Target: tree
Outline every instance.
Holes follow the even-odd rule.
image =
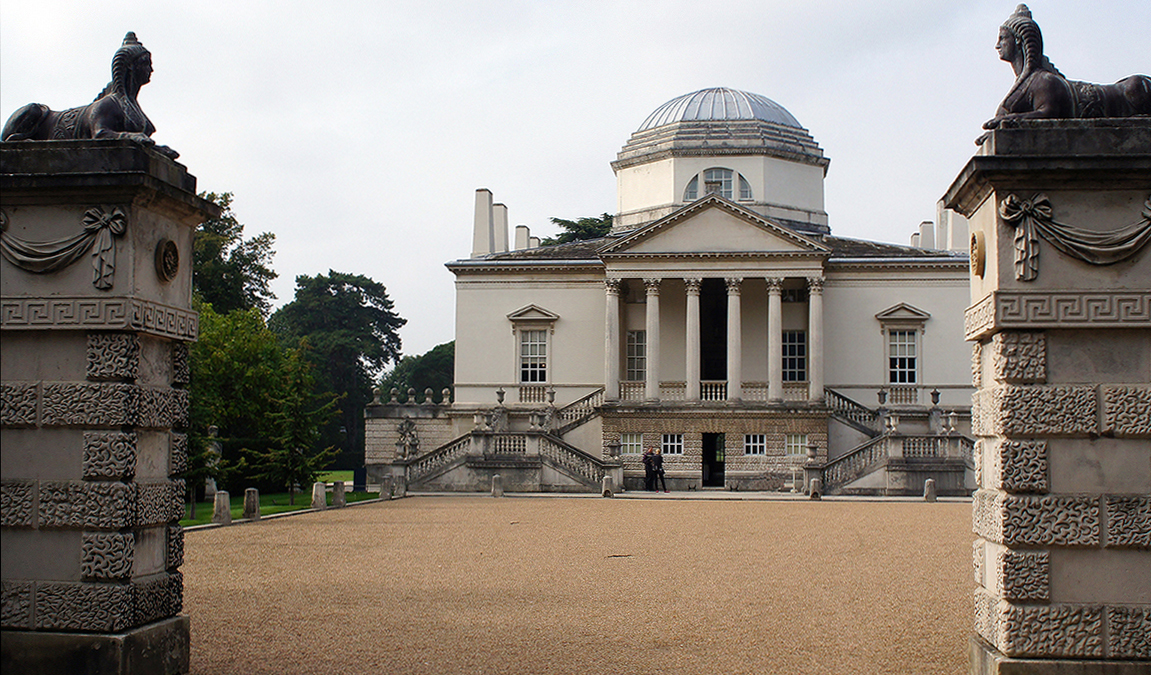
[[[576,241],[602,238],[609,234],[613,223],[613,215],[604,212],[600,217],[584,217],[574,221],[558,218],[551,218],[552,223],[561,227],[564,231],[555,237],[542,239],[541,245],[554,245]]]
[[[232,193],[201,193],[201,197],[220,206],[223,211],[219,218],[207,220],[197,229],[193,250],[193,292],[222,315],[237,309],[257,309],[266,316],[275,297],[269,288],[269,283],[278,276],[270,267],[273,252],[274,234],[266,232],[247,240],[242,239],[244,226],[237,221],[231,207],[233,199]]]
[[[296,278],[295,299],[275,312],[269,320],[269,327],[283,339],[295,341],[306,337],[310,346],[307,357],[316,367],[316,389],[321,392],[331,392],[341,397],[339,416],[322,433],[321,446],[334,445],[343,449],[339,464],[353,468],[361,467],[363,458],[363,410],[372,398],[372,386],[384,365],[399,360],[401,341],[397,331],[407,322],[396,313],[383,285],[365,276],[330,272],[312,277],[301,275]]]
[[[401,398],[412,388],[420,395],[430,387],[438,396],[443,389],[452,387],[454,383],[454,341],[436,346],[421,356],[406,356],[384,375],[380,383],[380,387],[386,399],[393,388],[399,390]]]

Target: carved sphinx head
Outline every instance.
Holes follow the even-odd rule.
[[[1013,61],[1017,54],[1022,53],[1023,57],[1023,73],[1040,66],[1043,54],[1043,44],[1041,32],[1037,24],[1033,19],[1029,9],[1025,4],[1020,4],[1013,13],[1001,27],[999,41],[996,46],[1001,58],[1006,61]]]
[[[150,52],[138,41],[134,32],[127,32],[121,47],[115,53],[112,63],[112,79],[111,86],[114,91],[121,93],[136,89],[150,81],[152,69]]]

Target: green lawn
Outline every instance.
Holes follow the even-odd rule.
[[[342,470],[338,471],[331,471],[320,474],[316,480],[321,482],[332,483],[340,481],[345,482],[350,482],[354,480],[354,471],[350,470]]]
[[[260,494],[260,514],[265,516],[283,512],[311,508],[311,495],[310,491],[306,493],[301,492],[295,495],[295,504],[289,504],[289,495],[286,493]],[[191,510],[189,505],[185,504],[185,518],[180,521],[180,525],[187,526],[211,523],[214,505],[212,501],[203,501],[196,504],[196,519],[189,518]],[[242,517],[244,496],[240,495],[230,495],[232,519],[237,520]],[[378,498],[380,493],[356,492],[348,491],[345,498],[349,503]],[[328,505],[332,503],[332,492],[327,495]]]

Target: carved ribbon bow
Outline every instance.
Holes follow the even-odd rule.
[[[1015,229],[1014,245],[1015,251],[1015,279],[1025,281],[1034,280],[1038,274],[1038,231],[1040,223],[1050,223],[1052,219],[1052,207],[1046,195],[1041,193],[1029,200],[1022,200],[1013,194],[1009,194],[1000,205],[999,213],[1004,222]]]
[[[94,272],[93,284],[99,289],[108,289],[112,287],[115,267],[115,246],[112,236],[122,236],[126,230],[127,218],[120,208],[113,208],[110,213],[95,207],[86,211],[83,218],[83,225],[86,233],[95,235],[95,244],[92,251]]]

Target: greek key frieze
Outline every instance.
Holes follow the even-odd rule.
[[[36,629],[89,631],[102,632],[118,632],[130,627],[133,613],[133,587],[127,584],[93,583],[58,583],[37,583],[35,597]]]
[[[1004,440],[1000,444],[994,458],[997,477],[997,485],[1009,493],[1043,493],[1049,491],[1047,442],[1043,441],[1022,441]]]
[[[1050,593],[1050,571],[1049,554],[1045,551],[1016,551],[1008,549],[1000,552],[996,558],[996,590],[1001,597],[1012,600],[1047,601]]]
[[[1109,656],[1114,658],[1151,659],[1151,608],[1130,606],[1108,607]]]
[[[994,370],[994,377],[997,381],[1015,383],[1038,383],[1046,381],[1046,337],[1044,333],[1008,331],[995,334],[992,338],[992,363]]]
[[[131,479],[135,474],[137,454],[137,434],[129,432],[84,432],[83,478],[90,480],[104,478],[119,479]]]
[[[27,383],[5,382],[0,387],[0,424],[7,427],[16,426],[28,426],[35,425],[37,420],[37,405],[39,390],[38,383]]]
[[[19,629],[28,630],[32,628],[32,603],[34,591],[32,582],[5,581],[0,586],[0,626],[6,629]]]
[[[153,334],[183,340],[194,341],[198,334],[198,314],[192,311],[180,309],[155,303],[145,302],[133,299],[131,310],[131,322],[134,328]]]
[[[0,486],[0,524],[4,527],[34,527],[36,513],[34,508],[36,489],[36,483],[28,481],[4,481]]]
[[[175,340],[195,341],[198,334],[198,314],[191,310],[168,306],[136,298],[122,296],[106,298],[76,297],[28,298],[5,298],[0,301],[0,324],[5,330],[80,329],[103,330],[133,330]]]
[[[1126,547],[1146,549],[1151,548],[1151,496],[1107,496],[1106,502],[1107,538],[1106,543],[1107,547]]]
[[[971,340],[997,329],[1090,328],[1145,327],[1151,324],[1151,291],[1085,291],[1035,292],[997,291],[968,308],[965,315],[965,338]]]
[[[89,333],[87,340],[87,379],[94,381],[123,380],[136,379],[139,373],[140,353],[140,344],[139,337],[133,334],[121,333]]]
[[[1104,430],[1120,437],[1151,437],[1151,386],[1103,386],[1102,391]]]
[[[134,526],[136,510],[136,490],[134,485],[116,482],[45,482],[39,483],[39,528],[53,527],[93,529],[123,529]]]
[[[133,569],[135,542],[133,533],[108,533],[98,532],[96,533],[84,533],[81,554],[81,565],[82,575],[85,579],[100,580],[124,579],[130,577]]]

